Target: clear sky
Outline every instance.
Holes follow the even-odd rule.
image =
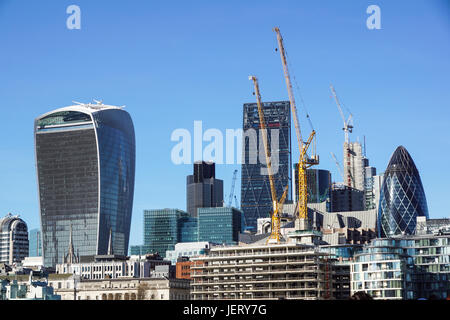
[[[284,38],[291,65],[291,72],[301,89],[295,92],[304,136],[310,131],[300,100],[300,92],[317,132],[318,151],[321,158],[320,168],[331,170],[335,182],[341,180],[330,152],[334,152],[342,164],[342,145],[344,138],[341,119],[329,89],[330,82],[334,85],[341,100],[354,116],[354,129],[351,140],[366,138],[366,154],[379,173],[384,171],[393,152],[399,144],[405,146],[419,169],[426,195],[431,218],[449,217],[448,198],[450,194],[450,6],[447,0],[345,1],[252,1],[194,1],[146,1],[66,0],[52,1],[0,0],[0,106],[2,113],[0,132],[0,216],[7,213],[20,214],[30,228],[39,227],[39,216],[33,134],[33,118],[57,108],[72,105],[72,101],[90,102],[101,98],[105,104],[124,105],[134,120],[137,145],[135,194],[130,244],[142,244],[143,209],[185,208],[186,175],[192,174],[192,165],[174,165],[171,160],[171,151],[176,143],[169,140],[174,129],[183,128],[193,132],[194,120],[203,120],[203,129],[216,128],[222,130],[242,128],[242,103],[255,102],[249,74],[259,77],[262,97],[264,101],[288,100],[275,34],[271,28],[279,26]],[[81,8],[81,30],[68,30],[66,8],[73,3]],[[239,165],[217,165],[216,176],[224,181],[225,197],[230,191],[233,172]],[[379,5],[381,12],[381,29],[369,30],[366,25],[368,5]],[[297,157],[295,133],[293,129],[294,162]],[[235,195],[240,196],[240,182],[238,178]]]

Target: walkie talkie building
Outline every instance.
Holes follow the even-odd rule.
[[[127,255],[130,229],[134,189],[135,161],[135,139],[133,123],[129,114],[120,108],[101,104],[86,104],[57,109],[36,118],[34,127],[35,145],[44,265],[50,267],[62,262],[69,246],[71,228],[75,253],[80,256],[91,256],[107,253],[110,230],[112,234],[114,254]]]

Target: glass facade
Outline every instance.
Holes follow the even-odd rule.
[[[248,103],[243,105],[243,154],[241,176],[241,209],[244,214],[246,227],[255,231],[257,227],[257,219],[270,217],[272,209],[272,203],[269,179],[268,175],[262,174],[261,170],[265,170],[266,166],[264,145],[262,141],[262,134],[259,130],[260,126],[257,103]],[[278,198],[281,198],[284,188],[289,185],[288,194],[286,200],[291,200],[291,170],[292,166],[291,155],[291,125],[290,105],[289,101],[282,101],[280,102],[266,102],[262,103],[263,112],[267,129],[268,147],[273,153],[278,152],[278,158],[277,165],[273,166],[276,161],[272,160],[272,165],[276,171],[274,174],[275,185]],[[278,149],[273,148],[278,144]],[[272,142],[272,138],[277,139]]]
[[[331,174],[328,170],[318,169],[306,169],[307,181],[307,199],[308,203],[319,203],[327,201],[327,208],[329,208],[331,200],[331,187],[332,183],[331,178]],[[298,182],[298,163],[294,164],[295,172],[295,178],[292,180],[295,181],[296,187],[295,189],[297,190]],[[296,194],[292,196],[298,201],[298,193],[296,190]]]
[[[428,210],[424,191],[418,171],[411,157],[405,148],[401,146],[396,149],[392,156],[384,175],[384,181],[381,189],[379,210],[378,215],[378,227],[379,237],[387,237],[400,234],[414,234],[416,226],[416,218],[419,216],[425,216],[428,220]]]
[[[239,233],[241,229],[241,212],[235,208],[225,207],[220,207],[216,208],[198,208],[198,241],[205,241],[220,244],[237,244],[239,240]]]
[[[36,157],[40,204],[44,265],[51,266],[61,263],[68,250],[70,229],[72,229],[73,245],[76,253],[83,257],[107,253],[110,229],[112,233],[114,254],[127,255],[134,188],[135,156],[135,140],[133,123],[128,113],[116,107],[85,105],[63,108],[37,118],[35,122],[35,135]]]
[[[42,256],[42,248],[41,233],[39,229],[33,229],[29,231],[29,257],[38,257]]]
[[[167,250],[173,250],[178,242],[183,242],[181,236],[183,230],[183,235],[187,233],[188,229],[182,228],[183,224],[185,227],[191,223],[188,213],[177,209],[158,209],[154,210],[144,210],[144,245],[153,253],[159,253],[160,256],[164,258]],[[187,222],[186,225],[181,222],[183,221]]]
[[[360,253],[355,255],[354,261],[351,265],[351,294],[360,291],[365,291],[375,299],[393,300],[416,299],[416,292],[413,280],[414,270],[414,266],[412,257],[408,255],[407,250],[391,239],[376,239]]]

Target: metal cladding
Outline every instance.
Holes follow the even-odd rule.
[[[403,146],[399,146],[393,154],[384,175],[384,181],[381,189],[380,204],[378,215],[378,231],[380,237],[387,237],[400,234],[413,234],[416,227],[416,220],[418,216],[425,216],[428,220],[428,212],[426,199],[419,173],[410,155]]]

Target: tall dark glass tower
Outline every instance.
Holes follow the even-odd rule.
[[[187,212],[193,217],[197,217],[197,209],[207,207],[223,207],[223,180],[217,179],[215,177],[215,162],[196,161],[194,164],[194,174],[187,176],[187,193],[186,202]]]
[[[269,217],[272,210],[272,203],[269,179],[268,175],[263,173],[266,166],[264,152],[264,146],[260,132],[260,125],[257,106],[257,103],[246,103],[243,107],[243,151],[241,183],[241,210],[244,214],[246,227],[256,231],[257,219]],[[278,154],[277,159],[272,159],[272,165],[274,168],[274,176],[278,198],[280,198],[286,186],[289,185],[287,200],[291,200],[291,125],[290,105],[289,101],[282,101],[278,102],[266,102],[262,103],[263,112],[267,129],[268,143],[269,147],[272,151],[272,155]],[[278,141],[271,141],[274,139]]]
[[[130,229],[134,188],[135,162],[135,140],[133,123],[128,113],[120,108],[111,106],[86,104],[58,109],[38,117],[35,121],[35,145],[44,265],[51,266],[61,263],[68,250],[71,230],[74,249],[79,256],[89,256],[107,254],[110,230],[112,234],[114,254],[127,255]]]
[[[381,189],[379,213],[378,214],[378,231],[380,237],[387,237],[399,234],[413,234],[416,227],[416,218],[419,216],[425,216],[428,220],[428,210],[424,191],[418,171],[410,155],[403,146],[399,146],[393,154],[384,175],[384,181]]]

